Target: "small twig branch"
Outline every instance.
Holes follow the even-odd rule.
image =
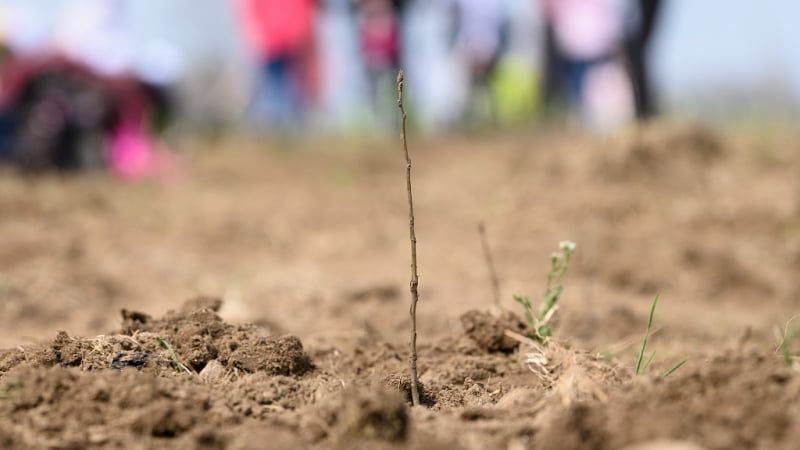
[[[410,342],[410,358],[412,403],[415,407],[420,405],[420,400],[418,383],[416,337],[416,311],[418,300],[418,281],[416,247],[415,224],[413,205],[411,174],[412,165],[408,150],[406,135],[406,115],[403,104],[403,71],[399,70],[397,77],[397,86],[398,94],[397,103],[401,117],[401,132],[400,136],[402,140],[406,164],[406,182],[409,211],[409,230],[411,253],[411,273],[410,288],[411,298],[410,313],[411,319]]]
[[[494,302],[496,306],[500,307],[500,284],[494,264],[486,233],[484,222],[479,222],[478,229],[480,235],[484,257],[489,273],[492,287]]]

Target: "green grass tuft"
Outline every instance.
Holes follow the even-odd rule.
[[[644,368],[642,366],[643,358],[645,353],[647,342],[650,332],[654,318],[655,311],[659,297],[659,294],[656,294],[651,307],[649,319],[646,330],[638,356],[634,372],[637,376],[641,374],[654,356],[655,352],[654,351]]]
[[[645,356],[648,339],[650,335],[654,319],[656,307],[659,299],[659,294],[657,294],[654,299],[650,310],[650,314],[645,333],[640,350],[637,357],[634,373],[637,376],[643,374],[651,364],[654,359],[656,353],[655,349],[645,361]],[[661,377],[665,378],[677,370],[688,361],[684,359],[664,373]]]
[[[168,350],[172,359],[174,365],[180,374],[185,371],[190,372],[188,368],[183,364],[180,361],[175,351],[171,345],[167,341],[163,339],[157,338],[157,343]]]

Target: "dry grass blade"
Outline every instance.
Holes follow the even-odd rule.
[[[526,346],[528,351],[525,354],[525,363],[528,369],[549,385],[553,384],[554,380],[550,375],[547,367],[549,360],[542,346],[536,341],[526,336],[511,330],[505,330],[504,334]]]

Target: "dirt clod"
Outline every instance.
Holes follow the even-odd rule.
[[[342,429],[342,440],[348,441],[367,440],[376,440],[394,443],[404,442],[407,438],[409,431],[408,407],[406,401],[397,392],[383,391],[352,390],[344,393],[344,404],[338,420]]]
[[[238,346],[227,355],[228,366],[252,373],[257,372],[263,372],[273,375],[301,375],[311,370],[313,366],[308,355],[304,352],[302,344],[299,339],[293,336],[284,336],[277,338],[257,338]]]
[[[122,369],[126,367],[133,367],[139,369],[145,366],[149,358],[149,354],[145,352],[120,352],[115,354],[111,362],[111,368],[118,369]]]
[[[517,332],[524,332],[526,328],[524,323],[515,315],[511,312],[505,311],[495,314],[473,310],[465,313],[460,318],[462,326],[466,335],[470,338],[483,350],[489,352],[513,352],[519,345],[519,341],[511,338],[505,334],[506,330],[511,330]]]

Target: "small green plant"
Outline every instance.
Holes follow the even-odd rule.
[[[655,349],[646,360],[644,359],[646,351],[647,342],[649,337],[653,322],[659,295],[657,294],[654,299],[651,308],[648,322],[640,350],[638,354],[636,364],[634,370],[634,374],[637,376],[644,373],[653,360],[656,352]],[[666,378],[686,363],[687,359],[683,359],[664,373],[661,377]]]
[[[157,341],[161,346],[168,350],[170,354],[171,358],[176,369],[180,373],[185,372],[191,372],[183,363],[181,363],[177,355],[177,354],[173,348],[166,340],[158,338]]]
[[[552,335],[552,330],[549,324],[557,309],[557,303],[563,290],[562,282],[567,272],[576,244],[571,241],[561,241],[559,245],[560,252],[551,253],[551,267],[547,277],[547,285],[541,302],[535,313],[529,295],[514,294],[513,299],[521,304],[524,310],[524,316],[531,330],[529,337],[539,342],[543,342]]]
[[[790,318],[782,329],[776,325],[774,330],[776,339],[779,342],[775,352],[781,352],[784,361],[787,366],[800,371],[800,355],[793,354],[791,350],[791,345],[800,335],[800,327],[792,327],[792,323],[795,319],[800,318],[800,315]]]

